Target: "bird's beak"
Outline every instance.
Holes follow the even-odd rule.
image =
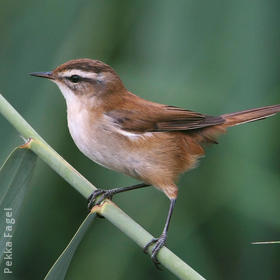
[[[50,79],[54,79],[53,73],[51,72],[33,72],[35,73],[30,73],[31,76],[40,77]]]

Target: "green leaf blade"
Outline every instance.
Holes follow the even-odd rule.
[[[59,257],[49,271],[44,279],[45,280],[63,280],[67,274],[68,268],[73,258],[78,247],[86,233],[93,220],[95,219],[96,215],[96,213],[90,213],[85,219],[71,240],[67,246]]]
[[[29,182],[32,176],[33,171],[36,161],[37,157],[30,149],[16,148],[10,155],[6,161],[3,165],[0,170],[0,205],[1,209],[0,216],[0,223],[1,227],[0,229],[0,233],[3,238],[0,239],[0,259],[2,259],[6,246],[7,242],[10,242],[11,239],[16,226],[15,227],[15,222],[19,214],[22,204],[27,188]]]

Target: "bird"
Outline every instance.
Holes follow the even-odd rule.
[[[199,160],[205,153],[205,144],[216,144],[218,136],[226,132],[227,128],[245,123],[263,119],[274,115],[280,111],[280,104],[251,109],[217,116],[213,116],[173,106],[164,105],[146,100],[128,91],[117,73],[108,65],[101,61],[84,58],[67,61],[50,72],[41,72],[29,73],[33,76],[47,78],[56,84],[59,88],[66,101],[68,128],[75,143],[81,152],[93,161],[105,167],[130,176],[142,182],[136,185],[108,190],[99,189],[93,192],[89,198],[88,208],[97,203],[97,198],[102,196],[102,200],[122,192],[149,186],[153,186],[164,193],[170,201],[169,208],[165,224],[162,232],[158,238],[154,238],[143,247],[145,254],[152,245],[151,257],[156,266],[160,264],[157,257],[159,251],[166,244],[169,225],[174,208],[178,193],[177,183],[179,175],[196,167]]]

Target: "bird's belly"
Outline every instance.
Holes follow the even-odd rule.
[[[101,119],[95,122],[87,120],[87,115],[80,114],[73,119],[68,119],[68,124],[71,135],[75,143],[78,147],[88,158],[101,165],[108,168],[125,174],[156,186],[173,184],[172,182],[176,179],[179,174],[187,170],[193,166],[197,160],[196,156],[188,153],[187,147],[183,148],[175,134],[159,133],[155,134],[151,133],[139,135],[130,133],[121,133],[112,126],[109,125]]]
[[[128,149],[126,140],[121,137],[112,131],[105,128],[101,126],[97,127],[91,127],[91,129],[86,128],[81,121],[78,126],[72,122],[68,122],[69,130],[72,137],[79,150],[83,153],[89,158],[95,162],[103,166],[116,171],[121,172],[136,178],[139,178],[137,171],[141,166],[141,155],[138,153],[132,152]]]
[[[120,147],[120,143],[116,143],[110,139],[106,139],[101,142],[93,138],[88,141],[79,141],[79,144],[75,141],[79,149],[89,158],[95,162],[105,167],[116,171],[121,172],[136,178],[140,178],[138,173],[137,170],[141,168],[141,157],[134,153],[130,153],[126,150]]]

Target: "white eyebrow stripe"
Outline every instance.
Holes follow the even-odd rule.
[[[88,72],[77,69],[73,69],[71,70],[67,70],[61,73],[61,76],[64,77],[71,77],[73,75],[77,75],[83,78],[97,79],[99,75],[99,74],[92,72]]]

